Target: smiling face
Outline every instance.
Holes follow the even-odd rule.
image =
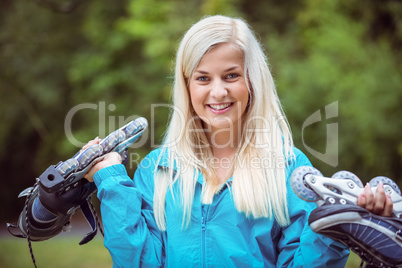
[[[209,50],[202,58],[189,80],[189,89],[192,106],[196,113],[204,123],[205,128],[209,129],[213,132],[222,129],[226,129],[237,130],[240,125],[240,121],[246,109],[249,98],[249,94],[244,73],[244,56],[241,50],[232,44],[223,43]]]

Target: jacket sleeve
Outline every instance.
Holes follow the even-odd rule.
[[[157,227],[155,221],[152,207],[153,187],[153,168],[149,166],[145,167],[142,160],[134,176],[134,181],[128,176],[124,165],[115,165],[100,170],[94,176],[94,180],[97,186],[98,190],[97,196],[101,202],[101,213],[105,232],[104,241],[105,246],[109,251],[112,258],[114,267],[159,267],[163,265],[163,247],[162,234]]]
[[[282,228],[281,236],[277,247],[279,252],[277,267],[344,267],[349,255],[349,249],[343,244],[333,240],[325,236],[313,232],[309,226],[308,222],[308,218],[311,211],[316,208],[316,204],[311,202],[307,202],[299,198],[293,191],[290,185],[290,178],[293,171],[297,167],[306,165],[311,166],[311,164],[307,157],[300,151],[295,149],[296,160],[291,164],[287,175],[288,205],[291,223],[289,226]]]

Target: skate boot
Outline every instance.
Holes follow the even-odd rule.
[[[302,199],[309,202],[315,202],[318,207],[312,211],[309,217],[309,225],[313,231],[325,235],[346,245],[362,258],[362,264],[366,261],[366,267],[402,267],[402,198],[400,189],[391,179],[384,177],[375,177],[369,182],[373,192],[375,195],[377,187],[381,181],[384,185],[385,193],[390,195],[393,202],[393,213],[391,217],[384,217],[374,214],[363,208],[357,206],[357,198],[364,190],[363,184],[357,176],[350,172],[344,171],[337,172],[330,178],[325,177],[315,168],[308,166],[303,166],[296,169],[292,174],[291,183],[294,192]]]
[[[20,193],[19,197],[26,196],[26,200],[25,207],[20,215],[17,224],[7,224],[7,228],[12,235],[26,238],[30,241],[42,241],[50,238],[69,228],[70,220],[73,214],[80,208],[92,229],[81,241],[80,244],[84,244],[88,242],[96,235],[98,222],[94,209],[90,200],[91,196],[96,190],[95,184],[87,181],[84,177],[88,171],[108,153],[113,151],[122,154],[123,164],[128,158],[127,148],[132,144],[142,135],[148,124],[145,118],[138,118],[110,134],[98,144],[95,144],[84,150],[80,150],[76,155],[69,159],[56,165],[52,165],[43,173],[39,177],[33,187],[28,188]]]

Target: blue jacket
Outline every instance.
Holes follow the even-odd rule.
[[[290,186],[290,176],[295,168],[302,165],[311,165],[306,156],[299,150],[295,149],[296,160],[292,162],[287,171],[288,206],[292,224],[282,229],[274,219],[254,219],[245,217],[243,213],[238,212],[231,197],[232,193],[226,186],[215,196],[211,205],[201,204],[200,197],[203,178],[200,174],[196,187],[192,211],[191,223],[187,229],[182,229],[182,211],[179,197],[173,198],[169,190],[166,196],[166,215],[167,231],[162,232],[158,229],[154,218],[153,207],[154,179],[153,173],[160,149],[151,152],[140,164],[132,180],[128,177],[124,165],[115,165],[102,169],[95,174],[94,179],[98,189],[97,195],[101,203],[101,210],[105,233],[104,243],[111,255],[115,267],[264,267],[344,267],[350,251],[342,244],[313,232],[308,225],[308,213],[315,208],[315,204],[306,202],[296,196]]]

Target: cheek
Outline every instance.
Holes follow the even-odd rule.
[[[239,93],[239,99],[241,100],[242,104],[243,107],[240,109],[245,110],[248,105],[248,104],[250,100],[250,96],[251,92],[250,93],[246,85],[243,86]]]
[[[190,85],[189,89],[190,99],[193,108],[197,113],[197,111],[199,107],[202,103],[201,95],[199,89],[198,91],[196,87]]]

